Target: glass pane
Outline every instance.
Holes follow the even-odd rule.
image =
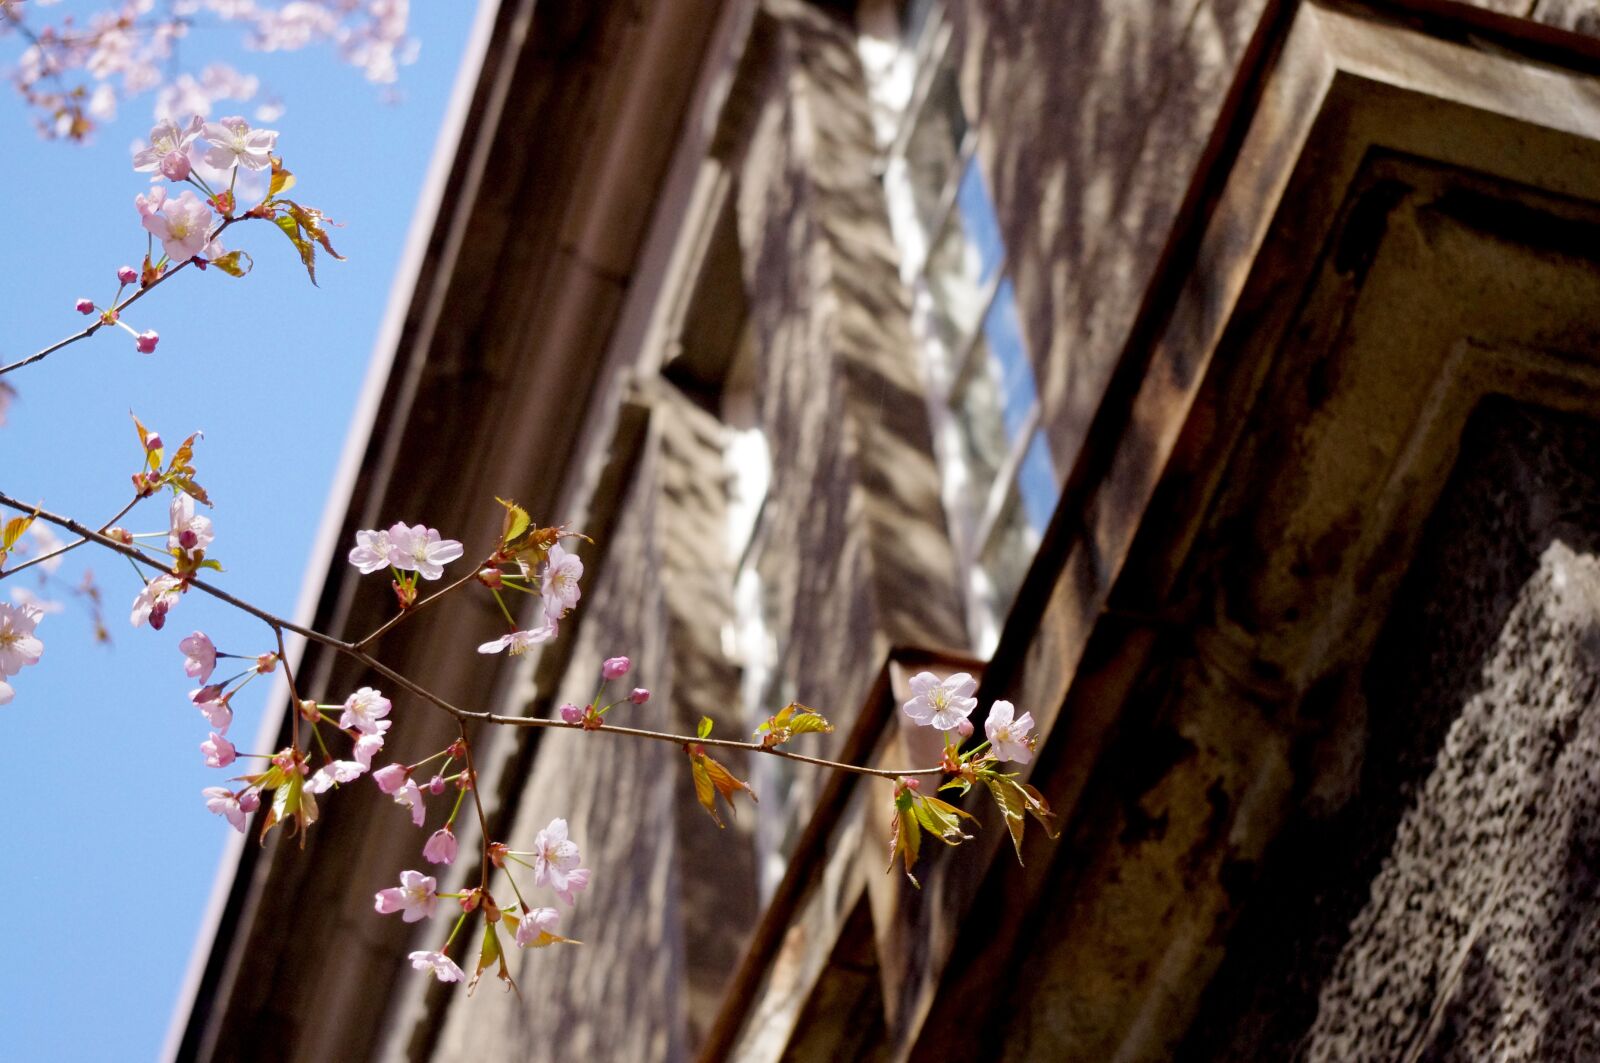
[[[1060,480],[1043,433],[1036,432],[1022,460],[1017,481],[1023,508],[1030,526],[1041,535],[1052,517],[1060,496]]]
[[[926,267],[926,283],[934,301],[931,319],[935,334],[952,350],[963,351],[992,295],[992,283],[1004,258],[1004,249],[985,185],[975,163],[969,163],[959,186],[954,209],[936,241]]]
[[[986,357],[992,361],[999,385],[1006,437],[1008,441],[1019,437],[1037,401],[1037,391],[1031,364],[1021,333],[1013,286],[1008,277],[997,288],[991,308],[984,321],[981,346]]]
[[[1030,524],[1019,492],[1013,488],[1010,492],[979,558],[974,580],[981,607],[988,614],[997,629],[1001,625],[1032,562],[1039,543],[1039,534]]]
[[[906,144],[905,152],[907,171],[918,220],[925,231],[937,222],[938,208],[955,173],[967,127],[954,70],[942,65],[935,73]]]
[[[958,385],[952,404],[961,439],[960,457],[967,482],[984,497],[973,499],[976,511],[981,512],[988,494],[987,487],[994,484],[1010,450],[1003,417],[1001,389],[994,360],[986,357],[979,360]]]

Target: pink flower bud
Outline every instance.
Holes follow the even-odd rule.
[[[632,690],[629,696],[629,701],[636,705],[643,704],[649,700],[650,696],[650,690],[640,687]]]
[[[963,718],[959,720],[955,729],[957,734],[963,739],[970,737],[974,731],[974,726],[969,719]]]
[[[117,270],[117,278],[121,284],[126,285],[136,282],[138,278],[138,273],[132,266],[124,265]]]
[[[603,677],[607,680],[616,679],[626,675],[630,669],[631,665],[629,658],[622,656],[607,659],[603,662],[602,671]]]
[[[152,432],[146,437],[146,450],[152,452],[162,449],[163,445],[163,441],[159,434]]]
[[[259,792],[255,790],[250,790],[241,795],[238,799],[238,803],[241,810],[246,814],[254,812],[259,806],[260,802]]]
[[[136,347],[139,353],[148,354],[154,352],[159,339],[158,334],[153,330],[147,330],[136,337]]]
[[[575,725],[581,722],[583,718],[583,710],[574,704],[568,703],[560,706],[560,717],[566,723]]]
[[[159,166],[161,174],[170,181],[181,182],[189,177],[192,167],[186,153],[181,151],[172,151],[162,157]]]
[[[446,781],[442,775],[437,774],[430,779],[428,784],[428,788],[431,794],[436,795],[443,794],[446,788]]]
[[[91,299],[85,298],[79,298],[75,304],[75,308],[79,313],[87,315],[95,312],[95,305]]]
[[[458,849],[457,839],[447,826],[435,832],[425,844],[423,851],[424,859],[431,863],[448,865],[453,863],[457,855]]]
[[[383,793],[392,795],[398,792],[406,782],[409,777],[409,771],[404,764],[389,764],[373,773],[373,778]]]
[[[259,654],[256,660],[255,670],[260,674],[269,674],[275,671],[277,659],[276,653],[270,652]]]

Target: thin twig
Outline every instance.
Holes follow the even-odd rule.
[[[263,621],[276,630],[293,632],[355,660],[410,693],[461,720],[512,727],[584,730],[582,724],[569,724],[562,720],[507,716],[464,709],[444,699],[350,643],[297,624],[244,601],[195,577],[186,577],[185,584]],[[738,749],[862,775],[887,778],[945,774],[942,766],[906,769],[872,768],[803,755],[752,741],[706,738],[611,725],[604,725],[597,732],[688,745]],[[164,574],[167,570],[157,561],[74,520],[40,509],[37,517],[67,530]],[[24,512],[35,512],[24,503],[0,491],[0,504]]]
[[[392,617],[366,636],[353,644],[356,648],[363,649],[389,630],[435,601],[454,591],[475,578],[480,566],[475,568],[471,572]]]
[[[63,555],[89,542],[88,538],[81,538],[39,556],[28,560],[14,567],[0,572],[0,581],[32,567]],[[136,496],[97,530],[103,534],[113,526],[141,500],[139,496]]]

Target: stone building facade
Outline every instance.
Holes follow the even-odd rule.
[[[1016,861],[996,813],[973,795],[976,839],[921,858],[921,889],[884,872],[890,785],[758,757],[730,765],[762,798],[720,832],[697,804],[681,752],[667,745],[520,729],[477,736],[492,834],[522,849],[553,815],[568,817],[596,878],[567,926],[584,947],[515,957],[521,995],[446,991],[402,963],[438,931],[373,916],[371,894],[416,859],[421,840],[372,786],[340,790],[305,846],[248,848],[223,882],[176,1049],[182,1059],[1572,1059],[1600,1057],[1600,250],[1600,8],[1578,0],[835,0],[652,0],[591,4],[503,0],[485,5],[456,118],[328,530],[309,623],[352,634],[377,626],[392,602],[341,560],[355,529],[423,518],[477,548],[498,530],[497,494],[588,532],[584,605],[543,653],[501,662],[470,652],[498,631],[494,605],[463,596],[385,637],[376,653],[459,704],[539,716],[590,697],[601,659],[625,651],[654,695],[636,722],[687,733],[703,715],[737,735],[792,699],[824,709],[838,729],[805,739],[816,752],[879,765],[924,762],[931,751],[895,710],[913,671],[969,671],[1038,720],[1039,754],[1026,772],[1058,812],[1059,839],[1031,830]],[[414,760],[449,741],[449,721],[397,700],[396,754]],[[371,681],[347,662],[306,649],[299,673],[328,691]]]

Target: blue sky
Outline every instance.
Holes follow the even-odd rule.
[[[126,333],[108,330],[7,378],[21,393],[0,430],[0,489],[98,524],[126,502],[139,455],[130,409],[171,443],[200,428],[199,477],[216,502],[214,556],[226,566],[221,585],[280,614],[292,614],[473,16],[466,0],[419,0],[411,10],[421,56],[402,72],[399,104],[381,103],[379,91],[321,49],[293,55],[253,55],[231,46],[233,34],[213,29],[186,47],[185,59],[224,58],[262,77],[265,94],[282,98],[279,150],[300,180],[295,196],[342,222],[333,243],[350,261],[322,263],[313,288],[283,237],[264,225],[238,226],[229,245],[248,249],[257,264],[247,279],[187,271],[131,309],[129,322],[162,335],[156,354],[139,355]],[[206,812],[199,791],[233,773],[205,769],[198,748],[208,729],[191,704],[177,642],[194,629],[206,630],[224,650],[252,654],[272,648],[268,629],[192,594],[183,599],[161,633],[131,629],[126,614],[139,585],[123,560],[83,549],[69,556],[59,575],[73,580],[87,564],[103,588],[112,647],[93,645],[84,613],[74,606],[40,624],[44,658],[12,679],[17,699],[0,711],[6,770],[0,773],[8,961],[0,966],[0,1025],[7,1057],[61,1061],[146,1058],[159,1054],[228,835],[226,824]],[[149,131],[149,98],[132,101],[89,147],[39,141],[13,93],[0,97],[0,156],[7,161],[7,263],[0,295],[0,358],[8,362],[83,327],[72,305],[79,296],[109,301],[117,265],[138,262],[146,246],[132,202],[147,183],[130,169],[128,144]],[[252,753],[268,686],[258,681],[239,700],[230,738]],[[134,532],[163,529],[165,502],[157,499],[125,522]],[[18,42],[0,38],[0,65],[14,62]]]

